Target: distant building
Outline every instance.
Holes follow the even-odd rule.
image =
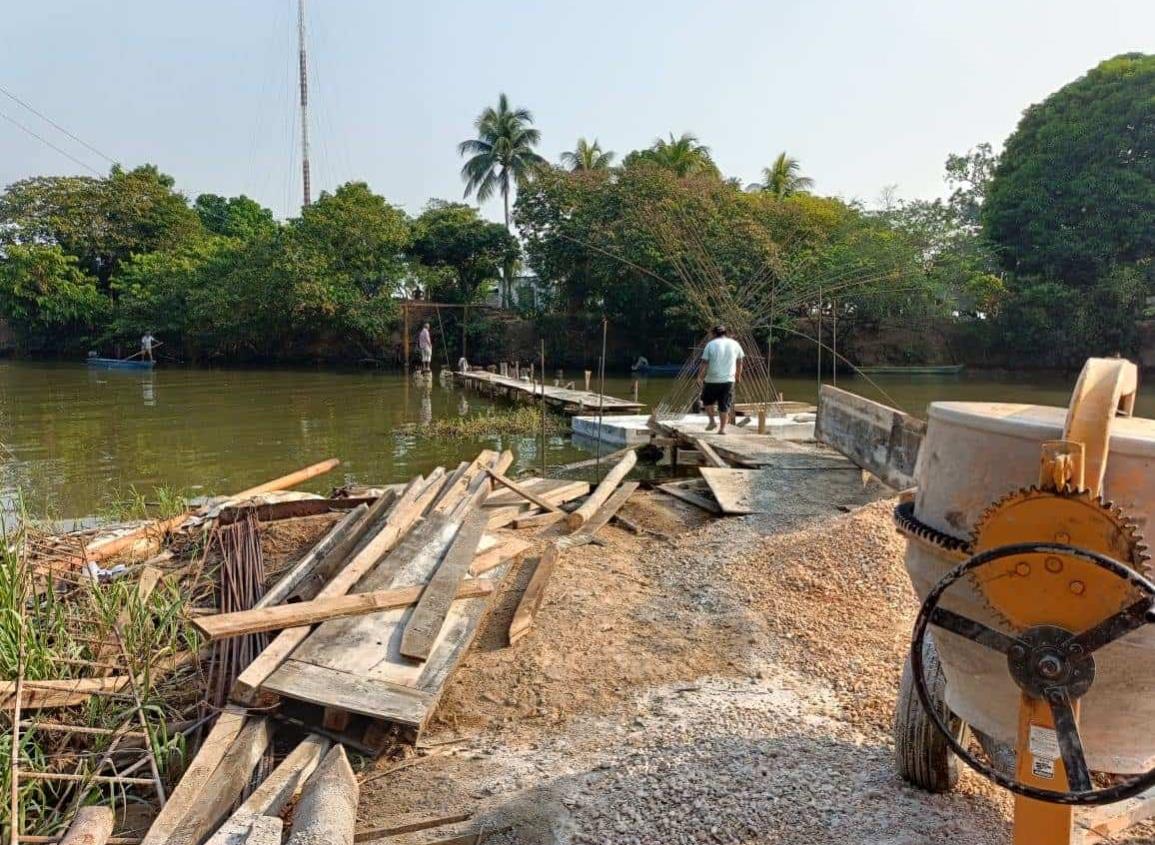
[[[519,308],[537,308],[542,305],[549,287],[544,283],[533,273],[526,273],[516,276],[513,281],[512,299],[508,307]],[[481,303],[488,306],[501,307],[501,294],[499,284],[494,287]]]

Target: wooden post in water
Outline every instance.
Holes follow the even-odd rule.
[[[410,365],[410,324],[408,303],[402,303],[403,317],[403,345],[404,371],[408,372]]]
[[[546,450],[547,446],[546,429],[546,413],[545,380],[546,371],[545,360],[545,341],[541,338],[540,355],[541,372],[542,378],[541,405],[541,476],[543,479],[547,477],[547,463]]]
[[[589,392],[591,383],[592,371],[588,369],[584,371],[584,388],[586,392]]]
[[[639,394],[639,379],[634,379],[632,387],[632,392],[633,402],[637,403]]]

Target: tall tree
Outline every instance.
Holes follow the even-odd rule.
[[[456,278],[451,290],[434,290],[437,300],[447,296],[453,301],[468,303],[475,300],[481,290],[497,279],[502,268],[519,256],[519,246],[516,239],[503,225],[482,219],[475,208],[462,204],[433,200],[413,224],[414,240],[408,252],[428,267],[449,269]]]
[[[676,138],[671,132],[668,139],[658,138],[649,149],[631,152],[623,162],[627,167],[640,162],[649,162],[680,177],[687,177],[703,175],[719,177],[720,172],[713,160],[709,147],[703,145],[695,135],[687,132]]]
[[[1036,275],[1084,288],[1111,273],[1113,266],[1145,261],[1155,254],[1155,55],[1129,54],[1106,60],[1080,78],[1027,109],[1000,158],[982,206],[982,222],[987,235],[994,241],[1004,266],[1018,274]]]
[[[582,171],[605,170],[611,166],[615,154],[611,151],[603,151],[596,137],[592,144],[583,137],[579,138],[574,150],[563,152],[560,157],[562,165],[571,171]]]
[[[799,160],[788,156],[784,150],[776,158],[772,165],[762,170],[763,181],[750,186],[751,190],[769,193],[779,199],[783,199],[791,195],[808,191],[814,186],[814,180],[809,177],[802,176]]]
[[[462,141],[458,146],[459,155],[468,157],[460,173],[466,182],[465,197],[475,194],[481,203],[492,197],[496,190],[503,198],[505,223],[508,229],[510,222],[509,202],[511,190],[524,184],[531,179],[535,171],[547,162],[532,149],[540,143],[540,131],[532,127],[533,119],[531,111],[524,108],[511,109],[506,94],[500,93],[497,108],[487,107],[474,122],[478,137]]]

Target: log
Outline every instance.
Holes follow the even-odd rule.
[[[340,464],[340,459],[333,458],[309,466],[289,474],[247,489],[230,497],[234,499],[241,499],[264,493],[285,490],[296,486],[314,478],[329,472]]]
[[[631,449],[606,475],[601,482],[583,505],[567,517],[567,523],[571,529],[580,528],[610,496],[618,485],[635,465],[637,461],[637,454]]]
[[[160,537],[174,530],[195,514],[192,510],[164,520],[150,522],[130,533],[113,539],[94,548],[90,547],[85,549],[85,560],[91,562],[99,562],[129,549],[142,539],[149,535]],[[236,494],[229,498],[241,498],[261,493],[287,489],[331,470],[341,462],[336,459],[330,459],[256,486]]]
[[[511,645],[515,644],[531,630],[538,610],[544,598],[545,590],[560,553],[558,546],[551,543],[545,548],[532,577],[513,616],[509,631],[509,640]]]
[[[254,605],[257,609],[281,604],[290,596],[300,583],[309,577],[324,560],[329,551],[338,546],[342,539],[354,530],[355,525],[369,510],[368,505],[362,504],[349,512],[331,528],[329,532],[291,567],[282,576]]]
[[[307,783],[294,813],[293,826],[287,845],[353,845],[356,820],[356,809],[359,798],[359,787],[342,745],[334,745]]]
[[[425,588],[421,585],[348,595],[272,607],[221,614],[193,619],[192,623],[209,641],[298,627],[315,625],[328,620],[361,615],[416,604]],[[474,598],[493,593],[494,585],[487,581],[475,582],[467,579],[461,583],[454,599]]]
[[[205,845],[242,845],[253,842],[253,834],[262,818],[279,814],[293,797],[300,791],[331,745],[329,740],[316,734],[310,734],[294,749],[239,807],[208,841]]]
[[[624,482],[612,496],[599,509],[582,528],[570,535],[557,541],[559,545],[566,548],[586,544],[592,541],[597,531],[604,527],[637,489],[639,482]]]
[[[244,711],[229,706],[219,717],[156,818],[142,841],[142,845],[164,845],[190,811],[200,799],[208,782],[243,727],[246,717]]]
[[[344,595],[388,552],[419,518],[439,491],[444,470],[438,467],[427,480],[417,476],[398,500],[382,528],[317,594],[317,598],[329,598]],[[259,687],[309,635],[310,627],[299,627],[285,630],[239,675],[231,693],[232,698],[246,704],[261,702]]]
[[[220,825],[243,792],[253,772],[268,748],[274,729],[273,723],[267,718],[256,718],[248,720],[219,763],[198,799],[165,842],[169,845],[200,845],[210,833]]]
[[[546,511],[555,512],[561,511],[555,504],[537,495],[501,474],[491,470],[486,470],[492,480],[512,491],[534,505]]]
[[[78,810],[74,819],[67,832],[60,840],[60,845],[104,845],[111,836],[114,825],[114,814],[111,808],[106,806],[85,806]]]
[[[281,845],[284,822],[279,816],[257,816],[252,823],[248,835],[243,841],[243,845]]]
[[[487,525],[487,513],[474,502],[474,508],[465,518],[446,554],[422,593],[402,635],[400,653],[409,658],[423,661],[428,659],[452,602],[475,557],[478,545]]]

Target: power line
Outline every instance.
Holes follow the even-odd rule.
[[[111,164],[118,164],[115,160],[98,149],[83,140],[33,107],[29,104],[0,85],[0,92],[47,123]]]
[[[91,172],[97,176],[102,177],[102,173],[45,138],[7,114],[0,111],[0,118],[3,118],[34,138],[40,141],[62,155]]]

